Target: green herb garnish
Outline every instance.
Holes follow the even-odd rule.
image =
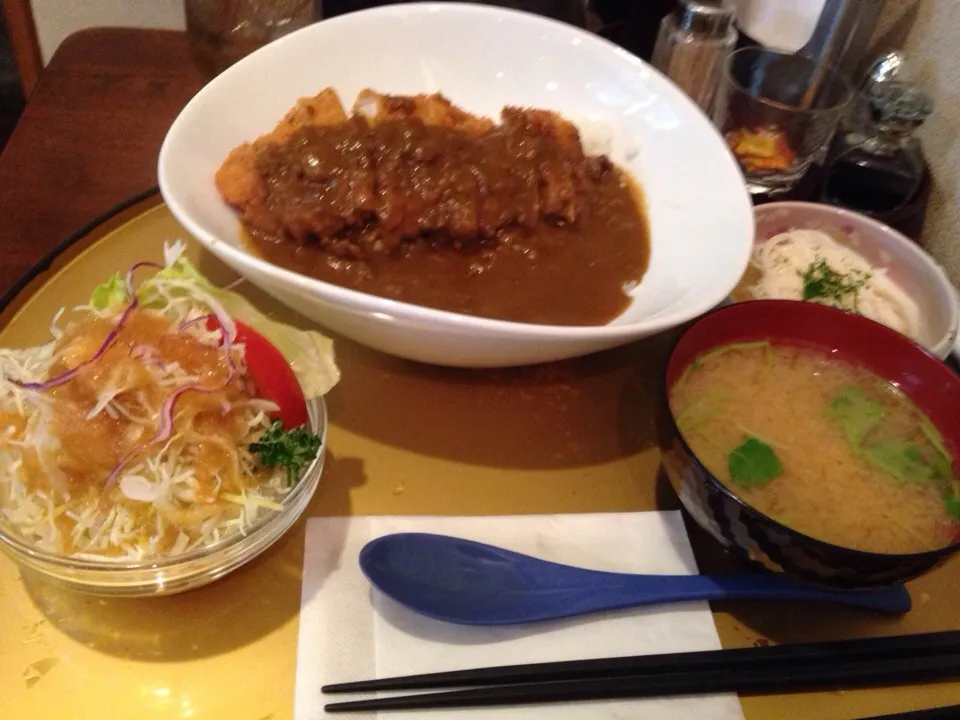
[[[921,431],[935,449],[942,460],[946,461],[948,467],[953,464],[951,458],[946,448],[941,434],[925,416],[920,422],[920,427]]]
[[[916,445],[910,442],[891,441],[863,448],[864,456],[877,467],[891,475],[902,482],[915,483],[928,482],[935,477],[934,469],[926,462]]]
[[[676,414],[676,421],[678,428],[683,432],[687,432],[711,420],[719,415],[723,408],[716,405],[716,401],[724,399],[719,393],[708,393],[695,399]]]
[[[728,457],[728,467],[731,479],[734,483],[743,488],[760,487],[779,476],[783,473],[783,467],[772,447],[753,437],[749,437],[746,441],[732,451]]]
[[[949,491],[944,491],[942,498],[948,512],[954,519],[960,519],[960,498]]]
[[[677,420],[677,425],[678,429],[685,433],[689,432],[703,425],[712,420],[721,414],[723,409],[719,407],[708,408],[700,412],[688,414]]]
[[[803,283],[803,300],[818,300],[830,302],[855,310],[857,309],[859,292],[870,279],[870,274],[862,271],[854,270],[849,273],[840,273],[833,269],[825,260],[822,259],[811,264],[802,275]]]
[[[302,426],[285,431],[281,420],[275,420],[271,426],[258,441],[250,445],[251,452],[259,454],[261,463],[267,467],[284,467],[287,472],[288,487],[296,483],[301,469],[315,459],[321,445],[320,438]]]
[[[916,443],[902,440],[892,440],[870,444],[864,442],[868,434],[882,424],[885,414],[883,406],[856,386],[848,384],[828,408],[828,416],[840,423],[843,429],[846,441],[853,451],[860,454],[875,467],[901,482],[908,483],[934,483],[940,490],[941,497],[947,510],[952,517],[960,519],[960,481],[954,476],[952,459],[946,448],[941,433],[925,418],[920,419],[920,430],[933,449],[927,458]]]
[[[883,407],[881,403],[869,397],[865,392],[855,385],[846,385],[841,393],[828,407],[827,412],[829,417],[839,422],[843,429],[846,440],[853,450],[857,451],[868,433],[882,422],[884,415]]]

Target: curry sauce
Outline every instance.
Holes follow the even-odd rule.
[[[559,325],[603,325],[622,313],[630,303],[626,288],[639,282],[646,269],[649,257],[648,231],[638,191],[624,174],[617,170],[597,188],[597,195],[577,227],[542,225],[531,231],[504,232],[493,242],[468,250],[425,240],[410,241],[391,254],[388,261],[372,266],[363,260],[350,260],[331,254],[316,243],[295,244],[284,238],[252,231],[246,239],[259,255],[272,263],[330,283],[395,300],[482,317],[529,323]]]
[[[269,262],[334,284],[391,299],[477,316],[529,323],[563,325],[598,325],[608,323],[629,305],[628,289],[640,281],[649,261],[649,233],[641,194],[630,176],[603,156],[587,156],[574,126],[553,112],[505,107],[499,125],[466,115],[440,96],[381,97],[378,115],[338,118],[320,96],[301,108],[304,117],[288,116],[273,134],[233,151],[216,178],[223,197],[240,212],[250,245]]]

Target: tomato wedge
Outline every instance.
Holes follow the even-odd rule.
[[[262,335],[243,323],[235,321],[237,333],[234,343],[242,343],[245,347],[245,362],[248,375],[255,385],[261,397],[274,403],[279,407],[278,411],[272,414],[273,419],[280,419],[285,429],[291,429],[309,424],[306,402],[301,386],[293,370],[279,350]],[[208,328],[212,330],[220,327],[214,318],[209,318],[206,323]]]

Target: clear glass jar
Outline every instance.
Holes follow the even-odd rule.
[[[205,76],[211,78],[247,55],[279,37],[306,26],[316,19],[316,0],[185,0],[187,34],[195,60]]]

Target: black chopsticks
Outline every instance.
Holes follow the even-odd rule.
[[[493,706],[676,695],[695,693],[732,692],[756,694],[876,685],[898,685],[960,677],[960,631],[859,640],[753,648],[497,667],[331,685],[323,688],[326,694],[380,690],[471,688],[444,692],[327,704],[327,712],[337,712]]]
[[[801,663],[852,661],[893,655],[897,653],[912,655],[919,654],[960,653],[960,630],[923,634],[840,641],[709,651],[650,655],[506,666],[407,676],[328,685],[321,690],[329,694],[366,692],[380,690],[440,689],[444,688],[596,679],[707,670],[719,668],[750,667],[770,668],[778,664],[794,666]]]

